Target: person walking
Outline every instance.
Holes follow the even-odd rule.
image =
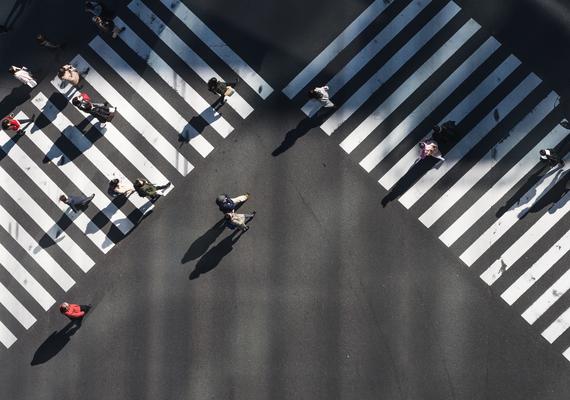
[[[113,20],[99,16],[95,16],[92,20],[102,33],[110,34],[113,39],[118,38],[116,37],[127,28],[124,27],[118,28],[113,21]]]
[[[217,102],[219,104],[218,108],[225,103],[226,97],[231,96],[235,93],[235,88],[239,81],[238,77],[235,82],[228,82],[218,81],[218,78],[212,77],[207,83],[209,91],[216,94],[220,96]]]
[[[37,84],[29,70],[24,66],[20,67],[12,66],[9,68],[9,72],[18,80],[22,83],[32,88],[34,88]]]
[[[41,34],[37,34],[36,39],[37,42],[40,46],[45,47],[51,49],[57,49],[62,47],[62,45],[60,44],[49,41],[44,35],[40,33]]]
[[[66,204],[70,206],[71,209],[75,212],[84,211],[92,200],[96,194],[92,194],[91,196],[79,195],[68,195],[62,194],[59,199],[61,201]]]
[[[59,67],[58,76],[62,81],[62,84],[65,85],[65,82],[69,82],[71,85],[76,86],[78,85],[81,79],[81,76],[78,70],[73,66],[69,64]]]
[[[243,203],[249,199],[250,195],[248,192],[243,195],[241,195],[234,198],[230,198],[229,194],[222,194],[218,195],[216,199],[216,203],[218,206],[221,212],[225,213],[229,213],[234,211],[237,205]]]
[[[32,119],[19,120],[15,118],[14,114],[10,114],[3,119],[1,123],[2,129],[6,130],[10,130],[15,132],[19,134],[24,134],[24,132],[21,126],[23,122],[24,123],[32,121]]]
[[[71,320],[82,319],[91,308],[91,305],[82,305],[65,302],[61,303],[59,308],[61,313],[63,314]]]
[[[157,192],[167,188],[172,184],[169,182],[164,185],[159,186],[155,185],[144,179],[138,178],[133,182],[133,186],[135,190],[140,197],[148,197],[152,202],[162,195]]]
[[[560,156],[556,150],[552,149],[541,149],[539,152],[541,161],[546,163],[549,167],[553,167],[559,164],[562,168],[565,164],[565,163]]]
[[[317,100],[321,103],[323,107],[328,108],[334,107],[334,103],[330,100],[328,90],[329,92],[329,88],[328,86],[324,86],[322,87],[316,87],[310,90],[309,89],[308,96],[311,98]]]
[[[97,1],[92,1],[87,0],[89,1],[85,1],[85,12],[91,14],[95,17],[97,17],[101,16],[104,10],[103,6]]]
[[[109,187],[108,191],[111,196],[115,197],[122,196],[127,197],[131,195],[135,190],[132,186],[130,187],[124,184],[118,179],[112,179],[109,183]]]
[[[439,149],[438,143],[433,139],[422,140],[419,144],[420,152],[418,159],[416,161],[422,160],[429,156],[440,159],[441,161],[445,161],[444,157]]]
[[[247,226],[247,222],[249,222],[256,215],[256,211],[252,211],[251,214],[240,214],[233,212],[226,213],[224,217],[226,221],[227,226],[231,229],[237,228],[244,232],[248,230],[250,226]]]
[[[100,122],[100,127],[104,127],[107,122],[111,122],[115,115],[116,107],[110,106],[107,102],[101,103],[95,103],[91,102],[90,96],[86,93],[81,93],[72,99],[72,104],[77,107],[81,110],[86,112],[90,114],[96,118]]]

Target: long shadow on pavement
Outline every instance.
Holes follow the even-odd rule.
[[[232,233],[211,249],[198,261],[195,268],[192,272],[189,277],[190,280],[196,279],[202,274],[206,273],[216,268],[223,258],[229,254],[233,250],[233,246],[239,239],[242,235],[242,232],[237,229],[235,229]]]
[[[40,346],[36,351],[31,362],[31,365],[39,365],[51,359],[61,351],[70,340],[73,335],[80,329],[83,319],[71,320],[62,330],[53,332]]]
[[[191,260],[194,260],[200,257],[206,253],[211,244],[213,244],[221,233],[224,231],[224,219],[222,218],[211,228],[205,233],[193,242],[190,246],[181,260],[182,264],[186,263]]]

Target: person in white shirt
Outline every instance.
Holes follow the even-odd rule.
[[[32,75],[26,67],[20,67],[12,66],[9,68],[9,72],[13,74],[15,78],[24,84],[32,88],[36,86],[37,84]]]
[[[308,92],[309,97],[317,100],[326,108],[334,107],[334,103],[330,100],[328,91],[330,87],[326,86],[322,86],[324,87],[316,87],[312,89]]]

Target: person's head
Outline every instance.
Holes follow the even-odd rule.
[[[12,74],[14,74],[20,69],[14,66],[11,66],[8,71]]]
[[[424,149],[426,145],[425,142],[424,143],[423,141],[419,143],[420,150],[421,149],[423,150]]]
[[[42,43],[46,40],[43,34],[39,33],[40,34],[37,34],[36,38],[37,42]]]
[[[59,308],[61,313],[65,313],[69,308],[69,304],[66,302],[62,302],[64,303],[61,303]]]
[[[67,203],[68,197],[66,195],[62,194],[59,198],[60,201],[65,203],[66,201]]]
[[[143,183],[142,179],[136,179],[133,184],[134,187],[138,188],[142,187],[144,182]]]
[[[226,195],[222,194],[221,194],[217,196],[216,200],[216,204],[219,205],[223,204],[226,199]]]
[[[437,125],[432,126],[434,127],[432,128],[435,133],[438,133],[442,131],[440,130],[442,130],[440,126],[436,124]]]
[[[2,129],[8,129],[10,125],[10,121],[7,119],[3,119],[1,125],[2,123]]]
[[[546,151],[545,149],[541,149],[539,152],[541,156],[546,156]]]
[[[119,183],[119,179],[115,179],[117,178],[113,179],[109,182],[109,186],[112,188],[116,188],[117,187]]]

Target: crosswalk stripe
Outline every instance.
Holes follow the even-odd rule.
[[[27,310],[7,288],[0,282],[0,304],[2,304],[14,317],[24,328],[28,329],[36,322],[36,318]]]
[[[537,164],[538,159],[537,155],[540,149],[553,147],[566,137],[566,133],[558,129],[554,129],[506,173],[474,203],[449,227],[440,235],[439,239],[449,247],[458,239],[513,187]]]
[[[419,220],[428,227],[432,226],[439,219],[489,172],[493,168],[533,129],[549,114],[558,95],[552,92],[544,99],[519,122],[514,128],[509,131],[504,140],[498,143],[492,148],[467,172],[450,188],[427,210],[420,216]],[[529,165],[535,165],[531,161]],[[533,158],[529,157],[528,162]]]
[[[118,107],[119,113],[143,137],[156,149],[158,153],[176,169],[180,173],[185,176],[195,167],[181,154],[123,97],[118,93],[116,89],[109,83],[78,54],[70,63],[80,70],[89,70],[89,72],[82,77],[92,86],[105,98],[109,100],[113,105]]]
[[[0,263],[10,274],[28,293],[34,299],[41,305],[43,309],[47,311],[56,301],[25,268],[20,262],[16,259],[0,244],[0,255],[1,259]],[[2,207],[3,213],[5,211]]]
[[[386,9],[389,3],[384,0],[376,0],[353,21],[315,58],[281,91],[290,99],[296,96],[299,92],[304,87],[317,76],[320,71],[328,64]]]
[[[545,274],[570,250],[570,231],[569,231],[561,238],[528,269],[508,288],[500,295],[510,306],[516,301]]]
[[[570,307],[565,312],[560,315],[552,324],[543,331],[541,335],[550,343],[552,343],[566,331],[570,326]]]
[[[495,243],[528,212],[528,210],[554,186],[570,168],[570,165],[567,164],[562,168],[542,176],[541,179],[506,212],[499,218],[480,236],[461,254],[460,259],[470,266]]]
[[[139,171],[142,176],[152,182],[165,182],[169,181],[125,136],[112,124],[106,124],[105,128],[100,128],[96,123],[92,125],[101,133],[106,133],[105,138]],[[75,88],[65,89],[60,86],[61,80],[56,76],[51,82],[54,87],[67,98],[71,101],[72,98],[80,92]],[[95,119],[90,115],[78,109],[76,110],[92,122]],[[164,195],[173,189],[175,185],[172,185],[162,191]]]
[[[9,138],[5,132],[0,131],[0,145],[4,148],[9,147],[8,154],[14,162],[45,194],[62,212],[68,211],[66,215],[103,253],[107,253],[115,244],[83,213],[74,213],[65,205],[57,200],[62,191],[58,187],[37,165],[24,151],[17,146],[13,140]],[[51,239],[85,272],[89,271],[94,265],[94,261],[62,231],[58,225],[42,225],[42,228]],[[19,119],[27,119],[26,114],[20,113],[16,116]],[[39,223],[42,220],[35,220]]]
[[[320,126],[323,131],[330,136],[338,128],[357,110],[387,81],[440,31],[461,9],[454,3],[450,2],[419,31],[402,47],[363,85]]]
[[[273,91],[270,85],[258,74],[218,36],[191,11],[187,8],[185,4],[178,0],[161,0],[164,5],[177,17],[203,42],[221,59],[234,71],[239,75],[242,80],[250,86],[262,99],[266,99]]]
[[[340,146],[349,154],[364,140],[415,91],[478,31],[481,27],[474,20],[470,20],[455,34],[401,85],[370,115],[352,132],[341,142]]]
[[[158,17],[139,0],[133,0],[127,7],[150,29],[184,62],[206,83],[210,78],[215,77],[219,80],[224,79],[217,73]],[[244,119],[248,117],[254,109],[240,95],[237,90],[232,96],[227,98],[227,103]]]
[[[459,122],[466,116],[503,81],[520,65],[520,61],[514,56],[510,56],[488,76],[450,112],[442,120],[442,122],[453,120]],[[411,167],[418,154],[417,147],[414,147],[403,157],[387,172],[378,181],[383,187],[389,190],[402,178]],[[427,186],[431,187],[428,182]]]
[[[332,97],[345,85],[402,30],[432,1],[430,0],[419,0],[412,2],[382,30],[363,48],[359,51],[357,55],[353,58],[330,80],[326,84],[329,88],[329,96]],[[320,102],[313,99],[306,102],[301,110],[308,116],[312,116],[322,107]]]
[[[0,321],[0,341],[6,348],[10,348],[16,341],[17,339],[15,335],[13,335],[11,331]]]
[[[126,27],[119,37],[161,77],[172,89],[176,91],[185,102],[191,107],[215,130],[225,139],[232,131],[233,127],[216,111],[187,83],[126,24],[119,17],[115,17],[115,22],[117,26]]]
[[[557,301],[570,289],[570,270],[568,270],[552,285],[530,306],[523,312],[522,317],[531,325],[535,322]]]
[[[446,160],[439,168],[430,170],[403,195],[399,200],[401,204],[408,209],[412,206],[449,171],[476,145],[525,98],[538,86],[540,80],[535,74],[530,74],[495,107],[495,110],[491,112],[484,118],[446,154]],[[495,119],[498,113],[499,118]]]
[[[188,139],[189,144],[204,158],[213,150],[213,146],[198,132],[149,84],[98,35],[89,44],[92,49],[110,66],[119,73],[121,78],[126,82],[150,105],[157,110],[163,119],[179,134]]]
[[[0,206],[0,224],[4,229],[26,252],[30,256],[64,291],[68,291],[76,282],[65,271],[39,243],[12,217],[4,207]],[[15,261],[12,257],[4,252],[0,262],[6,262]],[[0,177],[4,178],[6,174],[4,170],[0,166]],[[31,210],[30,215],[32,217],[38,214]],[[16,192],[16,196],[20,188],[15,188]],[[20,208],[25,209],[29,207],[28,206]]]
[[[109,181],[115,178],[118,178],[123,181],[129,181],[129,179],[123,175],[119,169],[115,167],[107,157],[88,139],[84,135],[80,130],[76,128],[72,122],[67,119],[63,113],[61,113],[40,91],[32,101],[32,102],[50,122],[55,127],[75,146],[77,150],[91,162]],[[144,212],[150,210],[155,207],[149,201],[138,196],[128,196],[128,200],[136,207],[140,209]]]
[[[517,261],[543,236],[570,210],[570,192],[567,192],[559,201],[549,208],[548,212],[546,213],[514,243],[494,262],[480,276],[482,280],[491,285],[498,279]]]
[[[125,234],[129,232],[134,226],[133,222],[129,220],[117,206],[109,200],[105,194],[77,167],[73,161],[68,159],[57,145],[48,138],[35,124],[32,129],[32,133],[31,142],[37,146],[40,151],[53,162],[83,194],[89,195],[93,193],[96,195],[91,202],[97,208],[120,230]]]
[[[566,349],[562,354],[566,359],[570,361],[570,347]]]
[[[469,76],[501,46],[492,36],[473,53],[465,61],[413,111],[376,146],[359,164],[368,172],[374,168],[412,131],[424,120],[429,117],[430,113],[460,85]]]

